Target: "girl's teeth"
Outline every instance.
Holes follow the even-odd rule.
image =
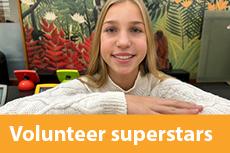
[[[115,56],[116,58],[124,60],[127,59],[131,58],[133,56],[129,55],[131,56]]]

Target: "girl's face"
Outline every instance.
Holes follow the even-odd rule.
[[[136,76],[139,70],[139,64],[142,62],[146,55],[147,49],[147,43],[144,22],[140,11],[138,7],[133,3],[129,1],[124,2],[115,4],[110,7],[105,17],[102,28],[101,37],[101,41],[100,52],[103,59],[108,66],[108,71],[110,76]]]

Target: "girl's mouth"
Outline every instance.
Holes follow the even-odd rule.
[[[126,61],[134,57],[136,55],[128,52],[116,52],[118,53],[114,53],[113,52],[112,57],[122,61]]]
[[[122,55],[112,55],[112,57],[122,60],[126,60],[130,59],[136,55],[124,55],[126,56]]]

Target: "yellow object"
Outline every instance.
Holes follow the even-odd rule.
[[[48,89],[52,88],[58,85],[59,84],[37,84],[35,89],[35,93],[33,94],[37,94],[47,90]]]
[[[79,70],[67,69],[58,69],[60,70],[56,70],[56,73],[59,81],[63,83],[63,82],[67,82],[67,81],[75,79],[79,77],[80,75],[78,71]]]

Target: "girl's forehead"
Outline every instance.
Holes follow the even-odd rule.
[[[121,2],[113,4],[108,10],[105,16],[104,21],[105,23],[108,20],[128,20],[143,21],[141,12],[139,8],[135,3],[128,1],[123,1],[125,2]]]

